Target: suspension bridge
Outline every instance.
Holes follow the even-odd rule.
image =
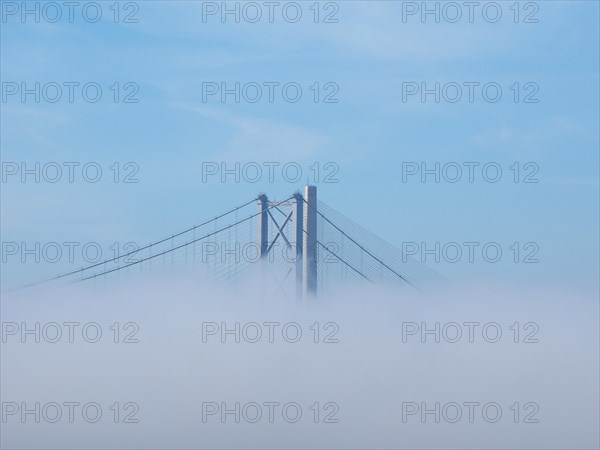
[[[317,199],[317,186],[306,186],[303,192],[296,192],[284,200],[271,200],[264,192],[227,211],[188,228],[122,254],[18,288],[18,290],[43,284],[64,282],[79,283],[90,282],[133,273],[150,273],[170,268],[185,267],[211,280],[229,283],[235,283],[253,275],[258,277],[262,286],[301,298],[315,297],[349,282],[398,284],[419,289],[443,277]]]

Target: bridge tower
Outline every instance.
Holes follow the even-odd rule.
[[[303,238],[303,252],[302,256],[303,266],[303,272],[302,276],[303,290],[305,297],[316,297],[317,293],[317,190],[316,186],[306,186],[304,192],[304,220],[303,231],[305,232]]]
[[[258,227],[258,240],[260,251],[261,260],[262,259],[266,258],[268,251],[268,233],[269,211],[269,204],[267,195],[263,193],[258,196],[259,204]]]
[[[300,192],[296,192],[291,199],[291,210],[281,225],[276,220],[271,212],[272,207],[280,205],[276,202],[270,202],[265,194],[260,194],[258,198],[259,211],[258,220],[258,243],[262,260],[266,260],[269,252],[273,250],[275,242],[280,236],[291,251],[289,255],[293,255],[294,260],[296,295],[298,299],[316,297],[317,293],[317,191],[316,186],[306,186],[304,190],[304,197]],[[277,232],[273,240],[269,242],[269,227],[271,223],[276,226]],[[289,238],[285,233],[285,227],[289,221],[292,225]]]
[[[304,198],[300,192],[296,192],[293,196],[292,210],[293,214],[292,221],[295,233],[294,238],[294,253],[296,297],[298,299],[304,299],[303,282],[303,258],[304,222]]]

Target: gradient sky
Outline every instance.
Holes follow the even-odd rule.
[[[274,23],[221,22],[215,15],[202,22],[202,2],[139,1],[138,23],[115,23],[109,15],[111,2],[103,2],[103,19],[93,24],[80,19],[36,23],[9,16],[1,24],[1,77],[3,83],[98,82],[104,89],[104,98],[94,105],[81,100],[37,103],[12,96],[1,102],[1,158],[3,162],[98,162],[105,170],[114,162],[135,162],[139,167],[137,184],[114,184],[106,173],[100,182],[21,183],[15,176],[2,183],[2,242],[146,242],[177,231],[244,202],[263,191],[273,198],[284,198],[305,184],[286,182],[278,171],[275,183],[220,182],[217,176],[202,182],[202,162],[297,162],[307,174],[311,164],[333,162],[339,166],[338,183],[318,183],[320,199],[398,247],[404,242],[496,241],[506,250],[513,242],[539,244],[539,264],[513,264],[507,254],[500,263],[427,264],[450,279],[496,279],[577,285],[598,289],[599,203],[599,7],[596,1],[538,1],[537,23],[514,23],[510,2],[502,2],[503,18],[491,24],[476,13],[473,22],[420,21],[416,15],[402,21],[403,1],[338,1],[337,23],[313,23],[309,2],[302,2],[303,20],[291,24],[276,13]],[[497,162],[503,169],[502,179],[494,184],[483,181],[479,172],[475,182],[441,183],[402,180],[402,163],[411,161],[428,163]],[[298,82],[305,92],[301,102],[287,103],[278,94],[273,103],[221,102],[216,95],[203,102],[202,83],[269,82]],[[416,95],[403,103],[402,87],[402,83],[497,82],[504,88],[500,102],[486,103],[477,89],[475,102],[435,103],[431,95],[423,104]],[[3,284],[14,285],[61,272],[69,264],[23,264],[13,261],[3,265]],[[137,104],[113,103],[108,85],[131,82],[138,84]],[[316,82],[338,84],[337,103],[315,103],[308,88]],[[538,164],[538,184],[513,183],[509,165]],[[536,83],[538,103],[514,103],[510,85]]]
[[[135,401],[141,405],[140,424],[134,430],[106,420],[97,427],[11,422],[3,428],[2,446],[80,448],[91,444],[102,447],[216,447],[432,447],[598,448],[599,130],[599,2],[593,1],[484,2],[501,7],[502,17],[494,24],[477,9],[471,23],[462,0],[463,16],[457,23],[402,13],[424,2],[375,1],[297,2],[304,16],[295,24],[285,20],[278,10],[271,24],[265,16],[258,24],[203,16],[203,11],[222,2],[158,1],[120,2],[118,23],[113,20],[114,0],[98,1],[103,16],[96,24],[83,21],[79,7],[71,24],[66,9],[57,23],[9,14],[26,3],[0,0],[0,70],[1,230],[2,321],[31,329],[33,322],[139,323],[140,342],[134,346],[117,346],[106,327],[103,342],[23,343],[16,337],[2,346],[1,390],[7,401]],[[279,292],[269,296],[269,278],[250,278],[236,288],[210,285],[199,271],[152,271],[139,284],[133,275],[109,278],[115,283],[93,283],[4,294],[5,290],[86,265],[78,251],[74,262],[24,263],[4,252],[6,243],[99,243],[109,258],[111,243],[145,245],[249,201],[261,192],[281,201],[308,182],[317,184],[319,199],[400,249],[404,243],[498,242],[504,253],[500,263],[488,263],[478,250],[475,261],[427,263],[451,282],[423,292],[346,284],[332,295],[301,303]],[[200,401],[339,401],[342,420],[337,428],[313,427],[309,420],[297,427],[199,424]],[[339,323],[340,343],[330,347],[314,344],[308,332],[302,344],[200,344],[200,322],[262,322]],[[401,424],[398,403],[406,401],[498,401],[506,411],[503,422]],[[502,342],[401,342],[402,323],[421,323],[422,329],[440,322],[497,322],[504,331]],[[272,184],[265,175],[259,183],[203,180],[203,163],[296,163],[304,170],[300,181],[287,182],[279,169]],[[298,83],[305,93],[298,103],[285,102],[277,89],[274,102],[221,101],[217,95],[203,99],[203,83]],[[465,173],[458,183],[402,177],[404,164],[495,163],[504,171],[498,183],[485,182],[478,168],[472,184]],[[98,183],[87,183],[77,169],[74,182],[38,183],[5,173],[16,164],[54,163],[99,164],[104,174]],[[403,86],[498,83],[504,94],[497,103],[485,102],[478,87],[473,101],[435,102],[433,96],[403,98]],[[105,95],[96,103],[85,102],[76,88],[73,104],[65,96],[56,104],[8,94],[11,88],[36,84],[99,83]],[[531,427],[512,421],[508,405],[532,401],[540,405],[540,423]],[[536,345],[514,340],[510,326],[529,323],[540,330]],[[510,246],[536,245],[539,263],[514,263]],[[314,102],[310,86],[337,86],[336,103]],[[114,82],[122,89],[134,82],[137,103],[113,102]],[[122,177],[132,162],[138,183],[115,183],[110,168],[117,161]],[[528,167],[538,168],[535,183],[514,183],[511,168],[517,163],[524,177]],[[315,182],[311,169],[316,163],[324,175],[334,163],[338,183]],[[135,11],[136,23],[123,23],[126,12]],[[536,103],[523,102],[532,85]],[[513,100],[515,82],[519,87],[519,102]],[[25,2],[46,9],[50,3]],[[335,22],[322,22],[332,12]]]

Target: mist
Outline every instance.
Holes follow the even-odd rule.
[[[288,292],[270,292],[256,276],[242,285],[226,287],[182,274],[133,284],[83,285],[5,294],[2,306],[2,448],[341,448],[598,448],[598,306],[593,291],[534,286],[497,284],[445,285],[428,292],[380,286],[348,285],[328,295],[300,301]]]

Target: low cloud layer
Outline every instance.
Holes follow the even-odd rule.
[[[136,286],[90,286],[49,291],[21,292],[4,296],[2,306],[2,448],[466,448],[598,448],[598,305],[593,293],[526,286],[446,286],[429,293],[354,286],[331,296],[300,302],[290,296],[265,294],[261,282],[232,289],[188,278],[164,279]]]

